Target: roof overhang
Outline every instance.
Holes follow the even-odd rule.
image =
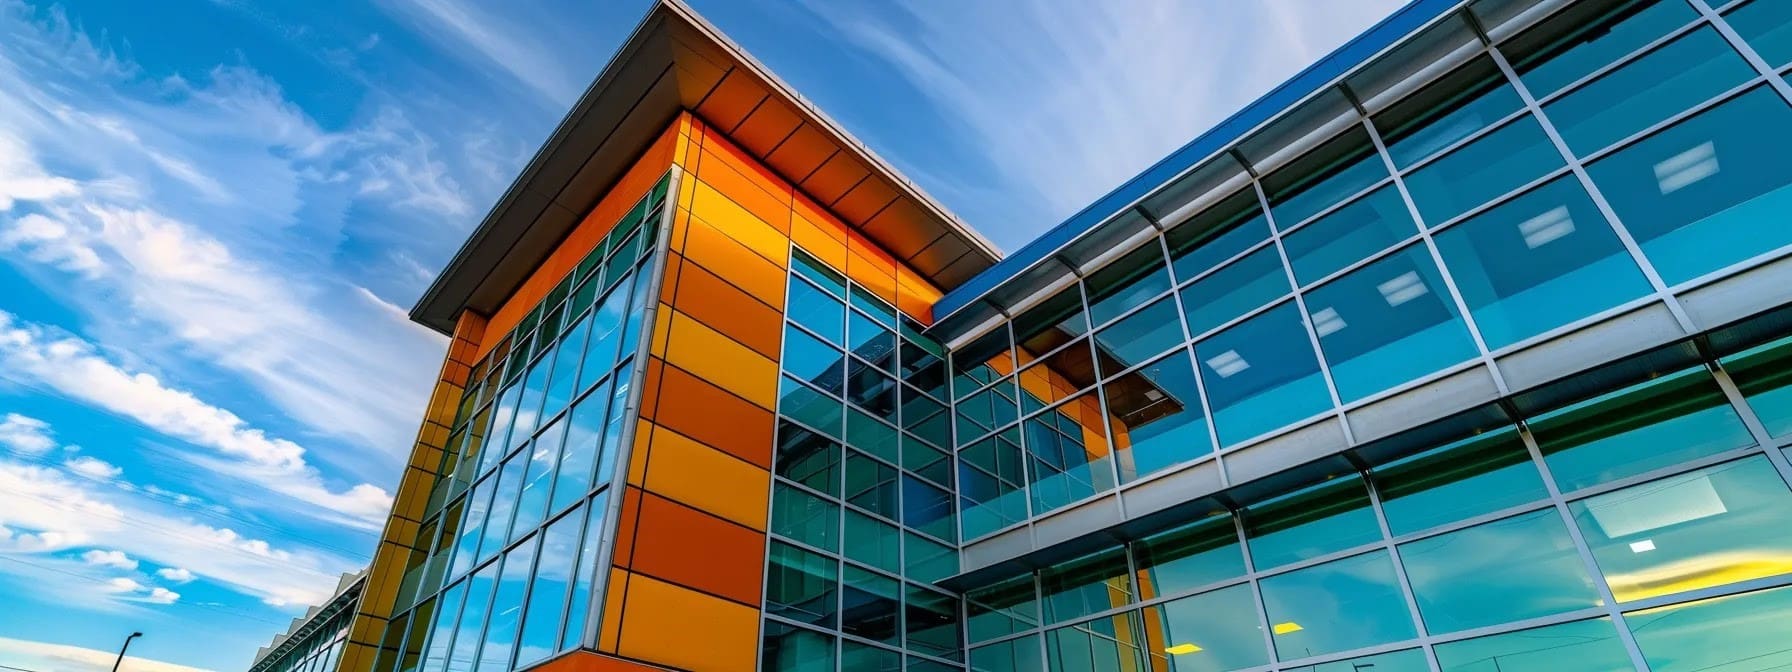
[[[856,229],[942,289],[950,291],[994,264],[1001,257],[997,249],[833,122],[680,1],[658,0],[637,28],[413,308],[410,318],[441,333],[450,333],[463,308],[488,315],[497,310],[672,121],[688,110]]]

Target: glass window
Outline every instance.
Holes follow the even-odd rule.
[[[581,512],[575,512],[550,524],[544,533],[539,563],[530,589],[527,610],[522,621],[517,660],[518,667],[549,657],[556,652],[561,623],[567,604],[567,596],[578,551],[581,527],[584,521]]]
[[[1409,649],[1403,651],[1360,657],[1314,665],[1284,668],[1285,672],[1430,672],[1429,662],[1421,649]]]
[[[952,499],[947,492],[910,475],[904,474],[900,477],[901,497],[901,523],[911,528],[944,540],[955,541],[957,526]]]
[[[953,468],[951,456],[944,451],[904,435],[901,444],[901,459],[903,468],[938,485],[949,489],[953,488],[952,473]]]
[[[1354,263],[1417,235],[1418,231],[1405,204],[1396,187],[1387,185],[1351,204],[1332,212],[1285,237],[1283,243],[1298,281],[1304,285],[1315,282]],[[1276,260],[1276,269],[1280,271],[1280,262]]]
[[[897,527],[848,508],[844,513],[844,539],[842,545],[842,554],[848,559],[893,573],[901,573],[903,569],[901,562],[901,536]]]
[[[1562,138],[1577,155],[1584,156],[1660,122],[1755,77],[1756,73],[1714,29],[1706,27],[1694,31],[1544,106],[1545,114],[1555,125]]]
[[[899,378],[904,382],[935,398],[944,399],[948,398],[944,349],[930,340],[912,340],[905,326],[904,336],[901,340],[900,367]]]
[[[1384,160],[1376,152],[1366,131],[1356,125],[1349,131],[1266,176],[1263,181],[1276,227],[1283,231],[1288,231],[1315,215],[1361,192],[1389,176]]]
[[[1792,623],[1792,588],[1782,588],[1724,597],[1626,614],[1625,619],[1651,668],[1656,672],[1695,672],[1719,670],[1776,670],[1792,665],[1792,649],[1786,646],[1786,623]]]
[[[1166,232],[1166,241],[1171,251],[1173,269],[1178,282],[1186,282],[1235,257],[1270,237],[1267,218],[1263,215],[1253,190],[1247,189],[1196,215],[1192,219]]]
[[[1015,399],[1016,394],[1014,380],[1010,378],[958,402],[954,407],[957,420],[957,441],[963,443],[1014,422],[1020,413]]]
[[[1269,656],[1259,621],[1249,616],[1256,612],[1256,603],[1248,583],[1175,600],[1150,608],[1156,617],[1147,614],[1146,625],[1161,628],[1161,632],[1146,631],[1153,648],[1169,655],[1175,672],[1224,672],[1268,664]]]
[[[455,622],[461,612],[462,598],[469,582],[462,582],[449,587],[442,595],[434,624],[430,631],[429,642],[422,669],[433,670],[443,669],[447,662],[450,639],[454,631]]]
[[[1089,302],[1089,320],[1094,325],[1101,325],[1169,290],[1171,282],[1160,245],[1148,244],[1091,274],[1085,283]]]
[[[1363,482],[1356,477],[1345,477],[1248,507],[1243,512],[1249,549],[1256,568],[1260,571],[1329,554],[1380,540],[1382,536]]]
[[[787,421],[780,421],[779,426],[779,439],[776,451],[776,474],[831,496],[840,496],[839,480],[841,455],[841,445]]]
[[[488,608],[491,604],[491,598],[497,583],[497,577],[500,563],[494,562],[483,567],[467,581],[469,588],[448,661],[450,665],[472,671],[478,660],[476,654],[484,632]]]
[[[1096,358],[1104,377],[1112,376],[1124,369],[1143,362],[1185,341],[1181,321],[1173,298],[1165,298],[1105,328],[1095,335]]]
[[[1753,440],[1713,380],[1701,369],[1691,369],[1613,392],[1538,417],[1530,423],[1550,471],[1562,491],[1568,492],[1752,444]]]
[[[1279,254],[1273,247],[1265,247],[1182,289],[1180,294],[1190,333],[1198,336],[1290,293],[1289,282]]]
[[[766,576],[766,612],[799,622],[834,628],[837,609],[835,592],[838,575],[837,561],[784,543],[773,541],[768,552],[769,565]]]
[[[1466,145],[1406,176],[1405,182],[1419,212],[1428,225],[1437,226],[1564,165],[1563,158],[1535,120],[1527,115]]]
[[[1792,63],[1792,6],[1773,0],[1754,0],[1730,12],[1724,18],[1748,44],[1771,66],[1776,68]]]
[[[574,393],[581,350],[588,332],[588,320],[582,320],[568,331],[563,340],[556,349],[554,369],[550,375],[542,411],[543,418],[552,418],[566,408]]]
[[[1012,326],[1023,363],[1034,357],[1043,355],[1076,338],[1088,333],[1086,313],[1083,309],[1080,291],[1073,286],[1045,300],[1012,319]]]
[[[1526,448],[1515,431],[1507,429],[1463,440],[1376,468],[1373,473],[1389,528],[1396,537],[1463,520],[1546,498],[1547,489]]]
[[[845,306],[842,302],[810,284],[793,279],[789,284],[789,299],[786,307],[789,318],[832,343],[844,343]]]
[[[850,304],[878,323],[887,328],[894,329],[897,325],[897,311],[887,303],[862,287],[856,285],[851,288],[849,300]]]
[[[503,568],[493,600],[484,644],[480,651],[477,672],[502,672],[511,668],[515,642],[525,596],[533,570],[536,553],[536,539],[530,538],[505,555]]]
[[[1332,408],[1332,401],[1297,305],[1291,301],[1237,324],[1195,345],[1195,356],[1201,363],[1201,375],[1214,418],[1215,429],[1222,449]]]
[[[1698,13],[1685,3],[1674,0],[1640,0],[1625,3],[1601,16],[1576,16],[1545,23],[1516,38],[1506,52],[1513,56],[1520,79],[1534,96],[1542,98],[1552,94],[1696,19]],[[1589,7],[1608,6],[1610,2]]]
[[[1029,463],[1032,499],[1035,513],[1042,513],[1114,488],[1110,449],[1103,426],[1099,397],[1092,393],[1086,393],[1046,412],[1028,419],[1022,423]]]
[[[1127,482],[1212,453],[1212,443],[1205,421],[1197,382],[1186,352],[1180,349],[1168,356],[1108,382],[1104,387],[1109,419],[1113,433],[1120,481]],[[1087,427],[1087,433],[1100,434],[1100,418],[1085,407],[1095,398],[1085,396],[1084,408],[1059,410],[1060,419],[1076,413],[1079,427]]]
[[[1025,520],[1028,512],[1026,493],[1024,489],[1025,477],[1018,430],[1008,430],[981,440],[963,449],[959,454],[958,472],[963,538],[972,539]]]
[[[903,427],[915,436],[932,444],[943,447],[951,445],[951,417],[946,406],[907,386],[903,386],[899,392],[901,406],[900,411]]]
[[[1626,602],[1792,572],[1792,493],[1764,457],[1751,457],[1593,497],[1569,505],[1617,601]]]
[[[625,323],[637,321],[624,319],[630,314],[628,302],[630,297],[628,291],[616,290],[607,295],[594,313],[591,333],[585,345],[585,351],[577,388],[582,391],[608,373],[614,363],[618,362]]]
[[[761,670],[768,672],[832,672],[835,668],[835,636],[776,621],[765,620],[761,650]]]
[[[1041,643],[1037,635],[1034,635],[970,650],[970,667],[973,672],[1034,672],[1047,668],[1041,657]]]
[[[898,652],[858,643],[849,640],[842,642],[841,659],[841,669],[855,671],[862,670],[868,672],[895,672],[901,669],[902,655]]]
[[[906,641],[908,650],[932,656],[954,660],[960,659],[962,655],[962,641],[958,613],[958,600],[951,596],[909,584],[906,588],[905,610],[907,629]]]
[[[1792,207],[1792,163],[1783,159],[1792,152],[1792,134],[1758,131],[1792,127],[1792,109],[1767,87],[1761,87],[1681,122],[1588,167],[1589,173],[1668,284],[1676,284],[1792,243],[1792,227],[1783,226],[1783,213]]]
[[[566,437],[560,452],[549,512],[558,512],[580,500],[593,489],[594,468],[598,463],[609,464],[616,456],[600,456],[607,409],[610,404],[610,388],[601,385],[597,390],[576,403],[566,420]]]
[[[848,366],[848,399],[857,405],[892,423],[896,422],[897,394],[895,379],[875,368],[855,362]]]
[[[900,646],[901,582],[848,565],[843,568],[841,632],[883,643]]]
[[[1133,550],[1138,568],[1139,591],[1144,599],[1183,592],[1246,574],[1236,529],[1230,516],[1223,516],[1198,522],[1135,542]]]
[[[490,476],[476,484],[467,497],[464,522],[460,527],[454,548],[449,577],[457,577],[473,567],[490,504],[491,494],[496,484],[497,476]]]
[[[1603,603],[1558,512],[1553,507],[1401,545],[1398,549],[1422,616],[1431,634],[1443,634],[1599,606]]]
[[[845,463],[845,497],[848,502],[868,511],[892,520],[897,518],[898,493],[897,472],[895,468],[856,452],[848,450]]]
[[[917,534],[906,531],[902,533],[904,558],[902,574],[908,579],[933,583],[959,573],[957,549],[936,542]]]
[[[1348,403],[1474,357],[1477,351],[1425,246],[1413,245],[1309,292],[1306,301],[1312,325],[1317,334],[1340,396]]]
[[[1442,672],[1480,672],[1484,670],[1497,670],[1501,672],[1549,672],[1568,669],[1590,672],[1629,672],[1635,669],[1610,618],[1598,618],[1442,644],[1435,649]]]
[[[1051,672],[1129,671],[1133,670],[1160,669],[1161,665],[1147,663],[1139,641],[1138,633],[1142,632],[1140,612],[1135,611],[1052,630],[1045,633],[1047,669]],[[1153,652],[1155,657],[1163,655]]]
[[[586,632],[585,628],[587,620],[597,598],[595,582],[599,564],[599,547],[603,536],[615,525],[607,503],[608,493],[604,492],[593,497],[586,509],[585,524],[571,596],[572,605],[562,630],[560,650],[565,650],[581,644]]]
[[[1021,392],[1022,414],[1038,411],[1051,404],[1064,399],[1078,391],[1093,386],[1097,379],[1094,363],[1094,356],[1088,340],[1079,340],[1058,350],[1045,358],[1024,368],[1017,377]],[[1176,337],[1180,340],[1180,328],[1172,314],[1167,328],[1175,330]],[[1122,326],[1140,315],[1136,313],[1108,329]]]
[[[1040,624],[1033,575],[1026,574],[983,588],[966,591],[967,629],[971,642],[984,641],[1025,631]]]
[[[1792,433],[1792,338],[1786,338],[1727,358],[1723,362],[1750,406],[1770,434],[1777,437]]]
[[[1392,562],[1385,551],[1376,551],[1268,578],[1260,583],[1278,658],[1292,660],[1409,639],[1417,634],[1399,588]]]
[[[507,446],[506,452],[515,449],[528,439],[540,425],[543,419],[541,408],[546,391],[548,375],[552,368],[552,351],[535,361],[524,378],[522,392]]]
[[[771,516],[771,532],[815,547],[832,551],[838,549],[840,518],[840,508],[837,504],[779,482],[774,489]]]
[[[1501,348],[1651,292],[1650,286],[1605,219],[1573,176],[1565,176],[1437,234],[1436,243],[1489,348]]]
[[[481,562],[496,555],[509,537],[510,525],[522,484],[523,470],[527,461],[527,454],[520,454],[507,460],[498,475],[497,484],[484,528],[478,557]]]
[[[856,409],[848,409],[846,442],[853,447],[860,448],[871,454],[888,461],[894,462],[899,459],[899,446],[898,431],[892,426],[884,423]],[[891,412],[892,420],[895,413]]]
[[[1009,332],[1006,324],[986,333],[951,353],[953,398],[962,399],[983,386],[1015,370],[1013,357],[1008,339]]]
[[[1133,601],[1133,591],[1125,554],[1122,549],[1113,549],[1057,565],[1040,571],[1039,578],[1046,623],[1057,623],[1127,605]]]
[[[1406,169],[1513,114],[1524,106],[1523,101],[1489,59],[1481,58],[1445,76],[1438,82],[1395,103],[1374,118],[1374,123],[1381,132],[1390,157],[1399,168]]]
[[[849,311],[847,348],[857,356],[886,371],[894,372],[896,368],[896,337],[894,332],[882,326],[858,311]]]
[[[814,282],[816,286],[825,289],[828,293],[843,299],[847,296],[845,280],[843,276],[800,249],[792,252],[791,268],[797,275]]]
[[[837,439],[841,438],[843,422],[844,404],[839,400],[824,394],[785,375],[780,382],[779,413],[801,423],[812,429]]]
[[[522,487],[509,538],[513,540],[536,528],[545,520],[553,476],[553,467],[561,448],[561,444],[566,428],[566,418],[559,418],[554,421],[518,459],[527,458]]]
[[[781,364],[784,371],[800,379],[837,394],[843,389],[845,364],[844,356],[840,350],[787,323],[784,332],[784,349]]]

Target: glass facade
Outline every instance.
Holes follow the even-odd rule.
[[[292,646],[272,660],[266,659],[257,660],[250,668],[255,672],[334,672],[341,659],[354,609],[342,609],[319,625],[302,641]]]

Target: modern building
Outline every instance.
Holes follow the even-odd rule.
[[[1418,0],[1011,255],[1004,256],[680,3],[660,1],[415,308],[413,318],[453,339],[338,666],[356,672],[694,670],[1264,671],[1773,670],[1792,664],[1792,202],[1792,3],[1781,0]]]
[[[366,582],[366,571],[342,574],[331,598],[322,604],[310,607],[304,615],[293,619],[286,632],[275,636],[271,643],[258,651],[248,672],[327,672],[335,670],[347,645],[347,632]]]

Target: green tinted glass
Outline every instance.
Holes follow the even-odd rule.
[[[1401,545],[1398,549],[1428,632],[1443,634],[1599,606],[1603,602],[1557,509],[1549,508]]]

